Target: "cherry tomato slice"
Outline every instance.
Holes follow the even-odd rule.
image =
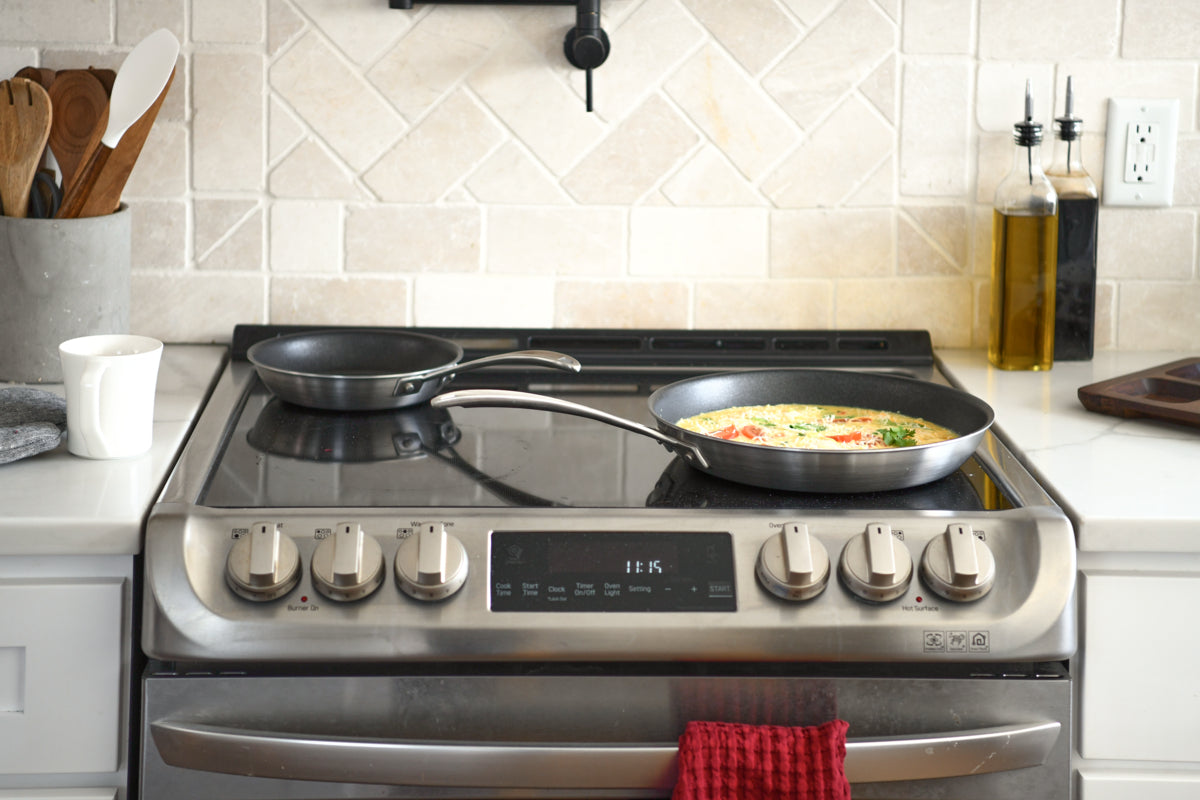
[[[851,433],[835,435],[828,436],[828,438],[841,443],[858,442],[862,440],[863,434],[857,431]]]

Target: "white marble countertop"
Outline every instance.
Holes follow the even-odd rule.
[[[1124,418],[1087,411],[1077,397],[1078,388],[1199,354],[1193,353],[1151,352],[1099,352],[1091,362],[1057,362],[1049,372],[1007,372],[990,367],[982,350],[944,350],[937,353],[952,380],[993,406],[999,431],[1072,518],[1081,552],[1200,552],[1200,429],[1152,419]]]
[[[0,555],[82,555],[135,554],[141,551],[143,521],[179,451],[186,434],[224,360],[226,347],[195,345],[169,345],[164,348],[157,385],[152,448],[148,453],[134,458],[114,460],[90,460],[69,454],[64,443],[54,450],[0,466]],[[37,386],[63,395],[60,384]]]

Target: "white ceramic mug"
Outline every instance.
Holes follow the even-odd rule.
[[[131,457],[145,453],[152,444],[154,405],[158,369],[163,347],[161,341],[145,336],[113,334],[85,336],[65,341],[59,345],[67,405],[68,449],[72,454],[95,459],[109,459]]]

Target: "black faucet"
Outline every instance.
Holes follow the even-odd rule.
[[[600,0],[578,0],[576,26],[567,33],[564,43],[564,51],[567,59],[573,66],[586,70],[586,107],[588,112],[593,111],[593,94],[592,73],[593,69],[603,64],[610,52],[610,43],[607,35],[600,25]]]
[[[568,32],[564,41],[564,52],[570,64],[586,71],[586,108],[590,113],[593,109],[592,70],[604,63],[610,51],[609,38],[600,25],[600,0],[389,0],[389,8],[411,10],[415,2],[511,5],[576,5],[577,11],[576,25]]]

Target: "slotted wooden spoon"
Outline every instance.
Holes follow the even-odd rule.
[[[30,190],[48,138],[52,116],[49,94],[38,83],[23,78],[0,81],[0,208],[7,217],[26,217]]]

